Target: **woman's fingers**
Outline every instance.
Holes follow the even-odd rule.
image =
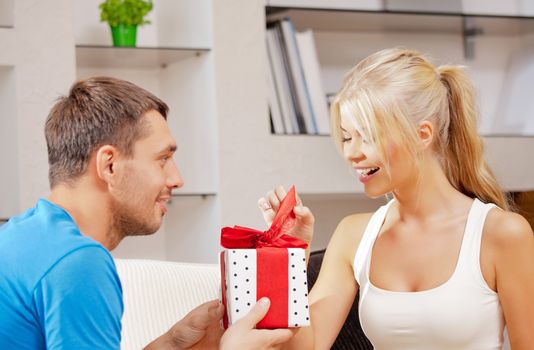
[[[280,202],[284,199],[287,194],[283,186],[280,185],[275,188],[274,192],[276,195],[276,196],[279,201]]]
[[[271,206],[274,209],[275,213],[278,209],[283,198],[279,198],[276,192],[276,190],[271,190],[273,191],[269,191],[266,195],[266,198],[269,202]]]
[[[264,220],[267,224],[269,226],[271,225],[273,220],[276,213],[269,201],[264,197],[263,197],[258,200],[258,205],[262,213]]]
[[[297,219],[297,226],[289,233],[303,240],[308,243],[311,242],[313,235],[314,217],[309,208],[303,205],[301,198],[297,194],[296,199],[296,206],[292,209]],[[283,199],[286,197],[287,193],[283,186],[277,186],[276,188],[270,191],[263,197],[258,200],[258,205],[261,210],[264,220],[269,227],[271,225]]]

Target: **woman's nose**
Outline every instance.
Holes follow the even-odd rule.
[[[365,155],[364,154],[359,146],[360,145],[356,145],[356,142],[351,142],[351,143],[344,147],[344,155],[347,160],[352,163],[358,163],[365,159]]]

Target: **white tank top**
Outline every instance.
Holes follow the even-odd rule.
[[[480,249],[483,226],[487,214],[494,204],[485,204],[475,198],[469,213],[456,267],[449,280],[437,287],[427,290],[415,292],[399,292],[383,290],[371,284],[369,278],[371,254],[373,245],[393,200],[380,208],[372,217],[365,231],[355,256],[354,263],[355,277],[360,287],[359,316],[362,328],[376,350],[501,350],[503,343],[504,318],[497,293],[490,289],[483,277],[480,266]]]

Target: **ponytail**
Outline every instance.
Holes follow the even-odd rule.
[[[483,156],[483,142],[477,132],[474,90],[468,77],[461,68],[454,66],[440,66],[438,70],[442,82],[447,89],[448,105],[450,120],[448,131],[448,135],[445,139],[444,151],[446,175],[453,186],[458,190],[470,197],[475,197],[486,203],[494,203],[506,211],[510,209],[508,201]]]

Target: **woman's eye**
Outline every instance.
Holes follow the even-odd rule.
[[[342,143],[345,143],[351,141],[352,138],[350,137],[343,137],[342,139]]]

